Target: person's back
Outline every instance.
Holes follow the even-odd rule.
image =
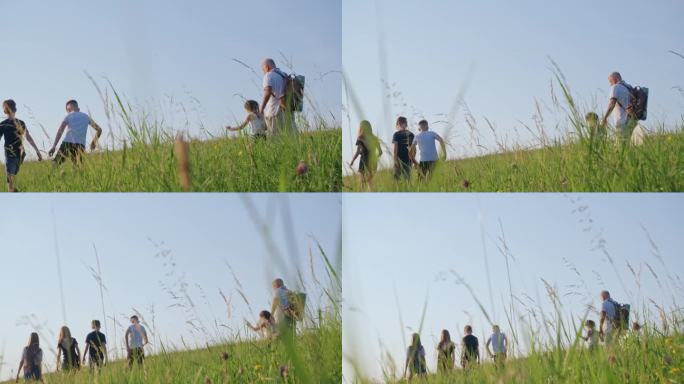
[[[58,343],[58,348],[61,352],[62,356],[62,370],[76,369],[80,367],[80,362],[78,354],[78,344],[75,338],[71,337],[70,339],[65,338]]]
[[[471,363],[476,361],[479,355],[479,345],[478,338],[472,334],[468,334],[463,337],[463,341],[464,351],[463,350],[465,360]]]
[[[142,349],[144,346],[144,340],[146,331],[143,325],[139,323],[131,324],[128,329],[129,333],[130,348],[138,348]]]
[[[415,136],[413,141],[417,146],[419,154],[419,162],[423,163],[426,162],[432,162],[438,160],[438,153],[436,144],[437,138],[437,134],[432,131],[427,130],[425,131],[419,131]]]
[[[41,349],[38,344],[33,344],[24,348],[22,355],[24,377],[28,380],[34,379],[35,380],[41,380],[41,366],[43,357],[43,353]]]
[[[86,344],[89,348],[89,355],[91,363],[99,364],[103,362],[105,357],[103,351],[103,346],[106,345],[106,337],[103,333],[98,330],[94,330],[86,336]]]
[[[66,133],[63,142],[85,146],[88,128],[90,121],[89,115],[79,111],[74,111],[69,113],[68,113],[64,120],[67,125]]]
[[[397,144],[397,157],[400,162],[404,165],[409,165],[410,167],[411,162],[409,153],[410,147],[413,141],[415,136],[412,132],[407,129],[401,130],[395,132],[393,136],[392,142]]]
[[[493,333],[490,337],[492,348],[492,352],[496,355],[500,354],[504,354],[506,352],[505,343],[505,336],[503,333],[499,332],[497,333]]]
[[[4,147],[6,158],[21,158],[24,154],[22,136],[26,129],[25,123],[19,119],[10,119],[9,118],[0,122],[0,138],[4,136]]]
[[[450,371],[454,366],[454,360],[455,344],[450,341],[446,342],[438,344],[438,366],[439,370],[444,371]]]
[[[251,112],[249,115],[249,124],[248,135],[253,136],[261,136],[265,135],[267,131],[267,127],[264,118],[259,114],[255,112]]]
[[[272,96],[268,101],[264,109],[264,113],[265,117],[272,117],[277,115],[281,112],[285,112],[281,108],[281,98],[285,97],[287,75],[278,68],[275,68],[264,74],[263,84],[263,88],[270,87]]]
[[[420,375],[426,373],[425,355],[425,351],[422,345],[416,346],[409,346],[407,352],[407,356],[410,363],[410,369],[412,374]]]

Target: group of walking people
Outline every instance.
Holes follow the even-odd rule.
[[[410,181],[412,169],[416,168],[419,180],[427,180],[431,176],[440,157],[436,143],[440,144],[442,156],[446,158],[446,145],[444,140],[439,134],[430,130],[428,120],[421,120],[418,124],[418,132],[415,134],[408,129],[408,121],[406,117],[401,116],[396,119],[396,130],[392,138],[392,157],[394,169],[394,178],[398,181]],[[370,187],[374,175],[377,170],[379,158],[383,155],[380,141],[373,131],[369,121],[363,120],[360,124],[357,135],[356,151],[350,163],[351,167],[359,157],[358,171],[363,185]]]
[[[57,371],[68,372],[78,371],[86,362],[86,357],[89,357],[89,365],[91,370],[99,369],[108,363],[107,342],[105,334],[101,332],[101,324],[99,320],[93,320],[90,325],[92,330],[85,338],[83,354],[80,349],[76,338],[72,336],[70,329],[66,326],[61,327],[57,344]],[[16,379],[18,383],[22,371],[25,381],[38,381],[43,382],[43,351],[40,346],[39,334],[33,331],[30,335],[27,346],[23,349],[22,356],[17,373]],[[137,315],[132,315],[130,319],[130,324],[125,333],[125,342],[129,367],[135,363],[142,365],[144,361],[144,347],[149,343],[145,327],[141,324]]]
[[[247,100],[244,105],[247,115],[244,121],[236,127],[225,127],[230,131],[239,131],[244,129],[249,137],[264,138],[287,132],[296,132],[294,113],[302,108],[304,92],[304,76],[294,76],[286,73],[277,67],[273,59],[268,58],[263,60],[261,67],[264,74],[263,81],[263,95],[261,104],[254,100]],[[88,127],[95,129],[95,136],[89,146],[91,151],[96,149],[98,141],[102,134],[102,128],[89,116],[80,110],[77,100],[69,100],[66,104],[67,114],[58,129],[54,143],[47,155],[53,158],[54,164],[59,165],[69,158],[76,164],[80,164],[82,156],[85,152]],[[30,133],[24,121],[17,118],[17,103],[12,99],[7,99],[2,105],[6,119],[0,123],[0,138],[4,137],[5,165],[8,191],[17,193],[16,177],[25,158],[24,139],[30,144],[36,154],[38,161],[43,161],[43,156]],[[63,135],[65,140],[60,143]]]
[[[585,320],[584,324],[586,331],[580,337],[585,341],[590,352],[598,348],[599,340],[603,341],[609,347],[626,329],[629,319],[630,308],[628,304],[621,304],[611,298],[610,293],[605,290],[600,292],[601,304],[599,329],[596,331],[596,323],[590,319]],[[426,353],[418,333],[413,333],[410,345],[407,350],[403,376],[410,379],[427,375]],[[441,333],[440,341],[437,345],[437,373],[442,374],[447,374],[455,369],[457,352],[457,345],[452,341],[449,331],[445,329]],[[480,363],[480,347],[478,338],[473,333],[472,325],[466,325],[460,345],[460,366],[465,370]],[[507,338],[498,325],[492,325],[492,334],[486,339],[485,348],[487,354],[498,368],[503,365],[507,357],[509,343]],[[639,324],[634,323],[632,329],[635,333],[641,330]]]
[[[48,152],[49,157],[54,156],[53,161],[55,165],[59,165],[70,158],[75,164],[79,164],[82,156],[85,152],[87,133],[89,125],[95,130],[95,136],[90,144],[90,150],[94,150],[102,133],[101,127],[89,116],[80,111],[77,100],[69,100],[66,104],[66,110],[67,114],[60,125],[53,145]],[[23,143],[24,137],[34,150],[39,161],[43,161],[43,157],[28,129],[24,121],[17,118],[17,106],[13,98],[3,101],[2,108],[7,118],[0,123],[0,138],[4,138],[5,163],[7,186],[9,192],[17,192],[16,177],[26,156],[26,152]],[[60,140],[64,134],[64,139],[60,144]]]
[[[416,376],[420,377],[427,375],[426,353],[418,333],[413,333],[410,345],[407,350],[404,373],[404,377],[408,376],[409,380]],[[456,345],[451,339],[449,331],[445,329],[441,333],[440,340],[437,346],[437,372],[441,374],[447,374],[455,369],[456,361]],[[480,363],[480,351],[479,340],[473,333],[472,325],[466,325],[460,347],[460,367],[466,370]],[[492,325],[492,333],[485,343],[485,349],[496,365],[502,365],[506,359],[509,341],[498,325]]]

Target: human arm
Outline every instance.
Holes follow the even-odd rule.
[[[491,336],[490,338],[488,338],[485,345],[485,349],[489,357],[493,356],[493,354],[490,349],[491,340]]]
[[[92,151],[96,149],[98,140],[101,137],[102,131],[101,127],[97,124],[94,120],[90,119],[89,124],[96,132],[95,136],[92,141],[90,146],[90,150]]]
[[[503,350],[503,354],[506,355],[507,355],[508,345],[508,340],[506,335],[504,333],[503,338],[503,343],[504,341]]]
[[[125,333],[125,341],[126,349],[130,354],[130,344],[129,342],[130,328],[128,328]]]
[[[60,126],[57,132],[57,134],[53,145],[51,149],[49,150],[48,155],[51,156],[53,155],[58,144],[63,134],[63,133],[67,126],[67,122],[63,121]]]
[[[354,166],[353,165],[357,157],[359,157],[362,153],[362,146],[359,144],[357,144],[357,149],[350,163],[350,166]]]
[[[83,353],[82,359],[82,363],[85,364],[86,357],[88,353],[89,348],[93,348],[90,346],[90,342],[89,344],[88,339],[86,339],[85,346]]]
[[[61,348],[58,347],[57,350],[57,358],[56,367],[56,371],[59,372],[60,368],[60,361],[61,353]]]
[[[260,113],[264,115],[265,108],[268,102],[272,96],[272,90],[271,86],[265,86],[264,89],[264,93],[261,106],[260,107]]]
[[[393,160],[395,167],[398,166],[398,144],[395,140],[393,143]]]
[[[251,114],[247,116],[247,117],[242,123],[235,127],[227,126],[226,129],[230,131],[238,131],[243,129],[250,123],[252,119],[252,115]]]
[[[108,356],[106,342],[102,342],[101,347],[100,346],[102,352],[104,356],[104,364],[106,365],[108,362]]]
[[[440,157],[444,160],[446,160],[446,146],[445,142],[441,136],[435,133],[436,140],[440,143],[441,151],[441,155]]]
[[[16,382],[19,382],[20,373],[23,367],[24,361],[23,357],[21,360],[17,371]]]
[[[32,147],[35,151],[37,155],[39,161],[42,161],[42,156],[34,140],[30,134],[28,130],[26,130],[26,137],[27,141]]]
[[[247,319],[243,320],[245,321],[246,326],[255,331],[259,331],[259,330],[264,327],[258,323],[257,322],[257,326],[252,325]]]
[[[607,124],[607,120],[610,114],[611,114],[617,103],[617,99],[613,97],[609,101],[608,107],[604,116],[601,122],[601,125],[604,126]]]
[[[148,344],[149,344],[148,336],[146,331],[144,327],[142,328],[143,340],[143,347]]]
[[[418,163],[416,160],[416,145],[415,141],[413,142],[409,150],[409,155],[411,162],[415,165],[419,164]]]
[[[606,312],[602,310],[600,313],[599,336],[602,338],[603,338],[604,331],[603,333],[604,326],[603,326],[606,319]]]

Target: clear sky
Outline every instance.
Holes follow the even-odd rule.
[[[61,262],[66,322],[82,347],[92,319],[103,319],[99,288],[90,268],[98,269],[93,246],[98,252],[105,291],[104,298],[109,344],[122,347],[123,326],[136,309],[151,324],[154,320],[152,350],[158,349],[162,340],[166,347],[180,345],[181,336],[191,346],[217,341],[217,336],[230,337],[239,331],[244,338],[243,317],[255,322],[260,310],[270,308],[271,280],[281,275],[289,287],[302,289],[295,276],[297,268],[303,277],[311,309],[324,302],[322,290],[313,283],[312,268],[320,282],[327,285],[325,267],[312,239],[317,239],[333,263],[340,263],[341,198],[334,194],[191,194],[73,194],[49,195],[25,194],[0,199],[4,220],[0,221],[0,241],[3,261],[0,284],[3,300],[0,333],[1,378],[7,378],[11,371],[16,372],[21,352],[31,331],[39,329],[46,362],[54,369],[58,329],[64,323],[57,267],[57,248]],[[283,262],[270,252],[261,231],[256,229],[247,206],[254,206]],[[250,305],[242,299],[228,265],[232,268]],[[187,324],[189,320],[208,329],[208,333],[197,331]],[[219,291],[224,293],[230,304],[229,311]],[[190,310],[190,299],[196,310]],[[309,248],[314,259],[311,265]],[[120,325],[114,326],[113,316]]]
[[[26,121],[42,148],[48,150],[65,113],[64,106],[67,100],[75,98],[107,132],[108,125],[102,102],[96,90],[84,72],[90,73],[104,88],[106,77],[136,108],[145,108],[150,115],[163,118],[170,129],[186,129],[196,136],[202,127],[212,135],[223,134],[222,127],[244,118],[243,97],[259,100],[262,95],[261,78],[233,60],[240,60],[258,72],[261,59],[272,56],[280,66],[287,70],[283,56],[291,63],[295,71],[306,76],[306,93],[317,103],[316,108],[325,118],[341,120],[341,1],[294,0],[290,1],[267,0],[258,2],[206,0],[188,2],[176,0],[122,1],[104,1],[70,0],[54,2],[23,0],[3,3],[2,38],[8,50],[0,62],[0,99],[14,98],[19,108],[18,117]],[[312,117],[312,104],[305,107]]]
[[[625,0],[619,4],[586,0],[567,2],[535,0],[511,1],[440,1],[349,0],[343,2],[343,67],[360,108],[354,106],[354,98],[345,96],[344,102],[351,116],[351,129],[345,115],[343,137],[345,162],[351,158],[356,130],[361,117],[368,118],[383,141],[390,145],[396,116],[406,114],[413,130],[421,117],[430,120],[432,129],[450,138],[450,157],[472,155],[478,150],[471,141],[471,132],[465,121],[465,108],[459,109],[452,129],[448,133],[446,121],[461,93],[481,135],[480,143],[490,151],[497,148],[485,118],[492,123],[499,139],[526,146],[534,143],[523,123],[536,130],[532,116],[537,113],[535,101],[539,101],[548,134],[566,131],[566,126],[553,105],[550,89],[552,77],[550,57],[560,66],[582,110],[603,111],[607,104],[608,74],[618,69],[628,83],[650,87],[649,117],[645,127],[654,128],[660,122],[681,124],[684,107],[684,92],[674,86],[683,86],[684,60],[667,51],[673,50],[684,54],[684,27],[680,19],[684,11],[684,2],[664,0],[652,1]],[[389,105],[385,113],[384,101]]]
[[[650,298],[670,311],[684,293],[679,274],[683,271],[684,227],[684,195],[674,194],[345,194],[343,198],[344,338],[343,344],[344,356],[354,358],[366,373],[376,378],[381,377],[381,352],[390,352],[398,369],[403,369],[404,349],[412,333],[419,328],[423,306],[428,303],[421,337],[428,356],[428,369],[434,372],[436,365],[436,346],[441,330],[446,328],[457,341],[463,336],[463,326],[470,324],[483,345],[491,329],[474,298],[479,300],[494,322],[500,324],[505,334],[512,335],[505,313],[513,302],[516,315],[545,314],[553,319],[553,311],[542,278],[555,288],[562,302],[563,318],[575,317],[573,324],[591,307],[588,317],[598,320],[599,292],[607,288],[618,302],[631,303],[633,320],[644,321],[646,307],[657,318]],[[510,284],[507,276],[506,259],[500,251],[502,232],[508,249]],[[475,296],[462,284],[456,284],[457,274],[471,286]],[[516,318],[515,331],[530,332]],[[347,380],[352,378],[349,364],[345,360],[344,373]],[[520,349],[524,352],[527,337],[521,334]],[[656,257],[648,235],[652,238],[662,262]],[[637,278],[630,272],[627,262],[631,265]],[[657,281],[649,270],[649,265],[657,276]]]

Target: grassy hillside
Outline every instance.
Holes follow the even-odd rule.
[[[246,341],[237,343],[209,346],[198,350],[164,353],[147,358],[143,369],[136,367],[130,371],[125,361],[117,361],[107,365],[97,376],[85,368],[78,372],[69,374],[57,373],[46,374],[44,378],[46,383],[68,384],[91,383],[131,383],[164,384],[168,383],[199,384],[236,382],[243,383],[341,383],[341,321],[336,318],[328,318],[318,327],[304,332],[297,337],[294,343],[257,341]]]
[[[423,381],[414,381],[424,383],[560,383],[684,383],[684,334],[680,333],[667,337],[651,332],[639,336],[629,335],[611,350],[603,348],[591,353],[579,344],[567,350],[558,349],[544,353],[534,353],[525,358],[510,361],[502,367],[498,368],[493,364],[487,363],[471,369],[467,373],[460,369],[449,375],[431,374]]]
[[[558,143],[534,150],[512,150],[486,156],[441,162],[429,182],[419,181],[414,171],[412,181],[397,183],[394,179],[392,170],[382,170],[375,176],[370,191],[481,191],[526,192],[544,191],[553,192],[661,192],[684,191],[684,130],[673,133],[661,133],[648,136],[642,146],[620,145],[611,141],[596,141],[585,137],[566,143]],[[365,191],[369,189],[363,186],[358,175],[344,177],[344,191]]]
[[[187,157],[191,191],[207,191],[238,192],[287,191],[291,192],[308,191],[338,191],[341,187],[341,129],[323,129],[294,136],[284,136],[269,140],[252,141],[246,138],[218,139],[207,141],[191,141],[188,146]],[[179,151],[175,146],[173,135],[160,135],[156,137],[131,140],[122,150],[97,152],[87,154],[80,168],[76,168],[69,162],[56,169],[49,161],[24,163],[17,179],[20,190],[28,192],[93,192],[98,191],[121,192],[162,192],[182,190],[179,171]],[[306,164],[305,172],[297,172],[300,162]]]

